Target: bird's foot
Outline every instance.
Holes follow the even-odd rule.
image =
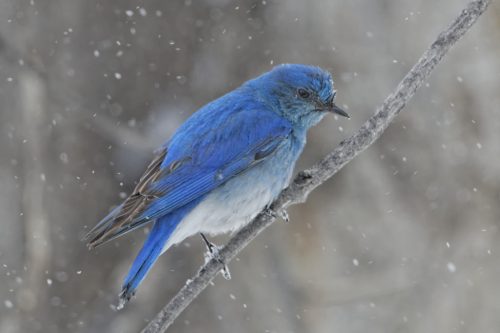
[[[265,214],[266,214],[272,218],[275,219],[279,217],[280,218],[286,223],[287,223],[290,221],[289,216],[286,210],[285,209],[281,209],[277,211],[271,208],[269,208],[265,210]]]
[[[288,223],[290,220],[289,216],[286,210],[284,209],[280,209],[282,210],[278,211],[278,214],[285,223]]]
[[[302,170],[304,171],[300,171],[298,175],[301,178],[305,180],[305,179],[309,179],[312,178],[313,175],[311,171],[309,170]]]
[[[223,269],[220,271],[222,275],[226,280],[230,280],[231,279],[231,275],[227,265],[225,264],[224,260],[220,257],[219,253],[220,247],[209,241],[203,233],[200,233],[201,236],[203,240],[204,241],[208,251],[204,254],[205,259],[205,263],[206,263],[211,260],[214,259],[218,261],[222,264],[223,264]]]

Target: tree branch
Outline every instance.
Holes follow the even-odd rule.
[[[232,259],[263,230],[274,222],[276,216],[273,212],[280,211],[293,204],[305,202],[310,192],[330,178],[355,157],[376,141],[413,95],[448,51],[468,30],[486,9],[491,0],[477,0],[469,3],[466,7],[447,29],[442,32],[403,79],[392,94],[388,96],[372,117],[366,121],[357,133],[340,143],[338,147],[310,169],[300,173],[289,187],[282,192],[272,205],[271,209],[263,211],[249,224],[241,229],[227,244],[219,253],[222,261],[227,263]],[[145,333],[152,333],[165,332],[182,311],[204,290],[224,266],[219,260],[213,259],[202,267],[196,275],[185,284],[177,294],[156,316],[141,332]]]

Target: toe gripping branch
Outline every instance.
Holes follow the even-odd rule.
[[[207,248],[207,252],[205,254],[205,264],[212,259],[219,261],[223,265],[223,269],[221,271],[222,276],[227,280],[231,280],[231,275],[227,265],[224,261],[219,254],[220,247],[209,241],[206,236],[202,233],[200,233],[200,237],[201,236]],[[278,211],[273,210],[272,208],[269,208],[264,212],[273,218],[281,218],[286,224],[290,221],[288,213],[285,209],[281,209]]]
[[[269,215],[272,219],[280,218],[286,223],[288,223],[290,220],[289,216],[286,210],[285,209],[281,209],[277,211],[272,209],[271,207],[270,207],[265,210],[265,214]]]

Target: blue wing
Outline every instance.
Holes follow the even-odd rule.
[[[227,105],[223,98],[208,105],[196,113],[182,125],[173,137],[163,148],[150,165],[136,187],[134,193],[90,231],[88,235],[89,245],[93,247],[115,238],[148,222],[163,216],[205,195],[228,180],[261,162],[271,155],[290,134],[292,129],[289,122],[276,114],[264,108],[229,106],[221,107],[221,103]]]

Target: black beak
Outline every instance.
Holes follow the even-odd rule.
[[[330,112],[334,113],[347,118],[351,118],[350,117],[347,112],[346,112],[333,103],[332,104],[328,106],[327,111]]]

